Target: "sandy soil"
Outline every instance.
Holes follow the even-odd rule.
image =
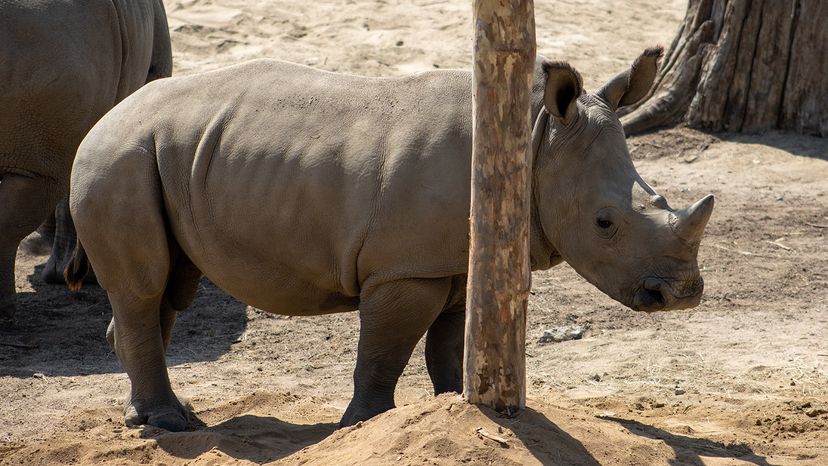
[[[828,150],[828,141],[786,134],[716,135],[676,128],[628,141],[640,173],[678,207],[712,191],[718,202],[699,256],[707,287],[703,303],[694,310],[652,315],[635,314],[603,295],[565,266],[535,275],[530,305],[528,346],[529,410],[514,420],[459,403],[456,396],[432,397],[420,347],[400,381],[396,400],[401,407],[357,427],[335,431],[335,424],[349,400],[357,334],[356,313],[310,318],[287,318],[265,314],[232,300],[205,280],[194,308],[180,316],[169,354],[170,373],[176,393],[190,400],[195,416],[190,431],[175,434],[151,428],[124,429],[120,406],[129,383],[102,337],[111,313],[103,292],[92,286],[73,296],[59,287],[44,285],[36,274],[46,257],[19,253],[17,270],[21,309],[15,326],[0,331],[0,464],[101,463],[221,464],[239,462],[299,464],[754,464],[828,464]],[[251,58],[276,57],[338,71],[372,75],[394,75],[436,67],[467,67],[470,61],[470,3],[433,0],[401,1],[167,0],[178,74],[192,73]],[[538,51],[574,63],[592,89],[628,64],[647,45],[669,42],[684,11],[685,0],[537,2]],[[589,328],[584,339],[556,344],[536,343],[544,328],[578,323]]]

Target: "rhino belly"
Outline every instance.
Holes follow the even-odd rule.
[[[245,303],[261,310],[283,315],[317,315],[352,311],[357,309],[360,298],[344,291],[332,281],[326,281],[322,273],[316,278],[307,279],[307,271],[280,262],[277,256],[251,255],[233,248],[215,249],[208,254],[197,250],[190,250],[182,245],[182,249],[208,278],[233,297]]]

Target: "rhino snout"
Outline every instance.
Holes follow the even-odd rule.
[[[632,308],[637,311],[651,312],[684,309],[695,307],[699,304],[703,292],[704,284],[703,278],[699,276],[689,280],[673,280],[651,277],[643,279],[641,286],[634,296]]]

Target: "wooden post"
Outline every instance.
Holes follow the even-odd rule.
[[[471,230],[464,355],[464,396],[469,402],[486,405],[509,415],[515,414],[525,406],[525,334],[527,301],[530,284],[529,245],[530,177],[530,138],[529,105],[535,54],[535,30],[532,0],[474,0],[473,137],[471,209]]]

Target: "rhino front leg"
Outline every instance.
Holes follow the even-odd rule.
[[[435,395],[450,392],[462,393],[462,377],[464,342],[465,316],[464,304],[444,310],[437,318],[428,330],[425,348],[425,358],[427,367],[434,389]]]
[[[175,396],[171,387],[165,362],[165,347],[161,308],[162,296],[146,299],[137,298],[124,293],[120,294],[109,292],[109,298],[113,309],[112,338],[117,356],[125,368],[131,383],[131,392],[125,408],[125,422],[127,426],[135,426],[147,424],[173,431],[180,431],[186,428],[188,421],[187,411]]]
[[[406,279],[379,285],[364,293],[360,300],[360,335],[354,381],[354,395],[340,423],[341,428],[370,418],[394,407],[394,391],[398,380],[416,345],[445,305],[450,287],[450,279]]]

